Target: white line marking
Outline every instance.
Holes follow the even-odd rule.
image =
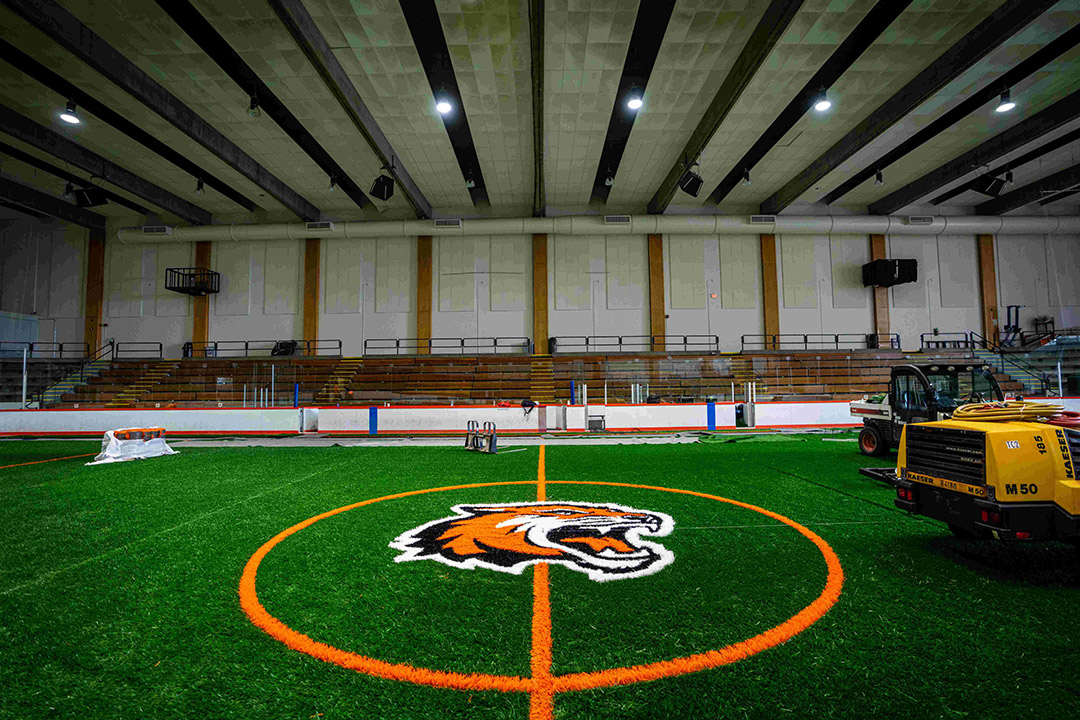
[[[52,579],[57,576],[120,552],[126,549],[169,533],[220,513],[231,508],[304,481],[345,464],[345,462],[331,467],[327,467],[300,478],[225,505],[216,509],[168,528],[109,550],[103,553],[62,568],[44,573],[31,580],[26,581],[0,592],[0,596],[6,596],[28,587],[40,585]]]

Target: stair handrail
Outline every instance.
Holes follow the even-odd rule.
[[[75,377],[80,383],[86,379],[84,373],[93,362],[105,359],[106,355],[111,359],[115,356],[116,340],[110,337],[109,341],[82,359],[77,369],[73,372],[66,374],[55,382],[33,395],[27,402],[26,408],[36,399],[39,409],[44,407],[45,397],[51,389]]]
[[[1041,392],[1045,397],[1058,396],[1052,389],[1052,382],[1050,376],[1033,365],[1013,357],[1006,353],[1002,347],[975,331],[970,331],[971,342],[974,349],[980,347],[995,354],[1001,360],[1001,370],[1004,374],[1006,363],[1037,378],[1041,385]]]

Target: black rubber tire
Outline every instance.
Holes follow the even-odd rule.
[[[858,441],[860,451],[865,455],[876,457],[880,457],[886,454],[889,449],[889,445],[880,430],[876,427],[872,426],[865,426],[860,433]]]

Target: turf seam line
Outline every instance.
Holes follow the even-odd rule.
[[[896,508],[892,506],[885,505],[876,501],[861,497],[809,479],[799,475],[767,465],[762,466],[784,475],[801,480],[813,485],[859,501],[864,502],[885,510],[891,514],[895,514]],[[909,518],[914,520],[923,521],[921,517],[916,516]]]
[[[118,553],[126,549],[164,535],[191,524],[195,523],[231,508],[304,481],[345,464],[343,462],[337,465],[321,469],[303,477],[233,502],[168,528],[135,540],[92,557],[62,568],[44,573],[35,578],[1,591],[0,596],[7,596],[26,588],[36,586],[46,582],[57,576]]]
[[[91,453],[69,456],[48,459],[0,466],[0,470],[52,462],[85,457],[96,456],[98,453],[91,452]]]
[[[712,526],[690,527],[678,527],[674,528],[675,531],[682,530],[703,530],[726,529],[761,528],[780,528],[789,527],[784,524],[780,523],[774,524],[738,525]],[[836,522],[818,522],[820,523],[807,522],[799,523],[807,527],[816,526],[868,525],[889,524],[900,524],[895,521],[838,521]]]

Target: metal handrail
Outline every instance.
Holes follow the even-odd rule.
[[[87,379],[86,372],[92,363],[99,360],[103,360],[107,355],[111,359],[115,357],[116,341],[111,339],[92,353],[86,353],[75,371],[64,375],[55,382],[47,386],[31,398],[36,398],[39,408],[44,406],[44,398],[48,392],[61,383],[73,378],[80,384]]]
[[[549,338],[549,349],[552,354],[560,353],[649,352],[659,352],[714,353],[719,351],[719,335],[687,334],[685,335],[615,335],[593,336],[562,336]],[[682,346],[682,351],[674,348],[678,346]]]
[[[27,351],[28,357],[32,359],[85,359],[89,353],[89,345],[84,342],[45,342],[13,341],[0,341],[0,357],[5,357],[9,353],[13,353],[10,357],[22,357],[23,350]]]
[[[363,347],[364,355],[375,354],[409,355],[420,354],[424,351],[430,354],[480,355],[487,354],[522,354],[529,355],[533,353],[533,343],[529,337],[483,337],[467,338],[438,337],[434,338],[366,338]]]
[[[1052,382],[1049,375],[1033,365],[1029,364],[1009,355],[1003,351],[1002,347],[977,332],[971,331],[969,334],[973,348],[981,347],[995,354],[1001,362],[1001,372],[1006,373],[1005,365],[1007,364],[1031,375],[1038,379],[1041,385],[1040,392],[1047,397],[1059,395],[1052,391]]]
[[[796,351],[817,352],[828,349],[843,350],[872,349],[900,349],[900,334],[886,333],[789,334],[749,334],[741,336],[741,347],[743,351],[756,350]]]
[[[965,332],[957,332],[935,333],[920,333],[920,350],[935,349],[972,349],[974,345],[971,337],[971,333]]]
[[[163,353],[163,345],[161,342],[141,341],[134,341],[132,342],[122,342],[116,343],[113,356],[114,360],[131,359],[162,359]]]
[[[317,339],[313,340],[226,340],[187,342],[183,345],[183,357],[235,357],[272,356],[272,352],[279,343],[295,343],[295,350],[288,356],[305,356],[342,357],[343,342],[338,339]]]

